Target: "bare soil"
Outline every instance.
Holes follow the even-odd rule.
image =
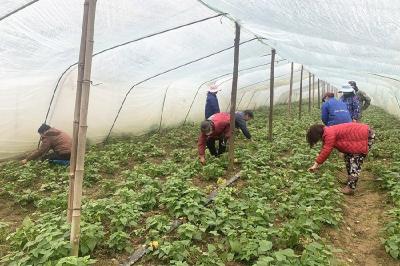
[[[385,192],[380,189],[378,181],[376,181],[374,176],[364,170],[358,182],[357,188],[353,196],[344,196],[343,215],[344,220],[339,228],[333,228],[327,231],[328,238],[331,240],[334,246],[343,251],[335,254],[341,265],[360,265],[372,266],[383,265],[387,266],[396,265],[400,265],[400,262],[395,260],[387,254],[381,240],[383,227],[388,218],[386,215],[389,205]],[[343,182],[347,179],[343,173],[340,181]]]

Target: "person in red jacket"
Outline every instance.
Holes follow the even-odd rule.
[[[307,133],[307,141],[310,145],[310,147],[314,146],[318,141],[322,140],[323,146],[321,151],[315,161],[314,165],[308,169],[309,171],[314,172],[325,162],[334,148],[345,154],[344,155],[348,177],[347,185],[341,190],[345,194],[354,194],[359,175],[361,171],[361,167],[364,160],[375,139],[375,133],[368,125],[359,123],[344,123],[327,127],[318,124],[310,127]]]
[[[198,149],[199,159],[202,164],[205,164],[205,155],[206,145],[212,155],[218,156],[226,151],[226,142],[230,135],[230,113],[216,113],[201,123],[201,132],[198,139]],[[217,139],[219,142],[219,146],[217,150],[215,143]]]

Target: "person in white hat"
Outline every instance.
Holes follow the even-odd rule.
[[[342,85],[341,89],[338,91],[344,94],[340,97],[341,101],[345,103],[348,109],[353,122],[357,122],[360,120],[361,114],[361,109],[359,100],[355,93],[353,87],[348,84],[344,84],[346,85]]]
[[[213,84],[211,84],[208,89],[207,97],[206,101],[205,110],[205,119],[207,119],[214,114],[219,113],[220,111],[217,95],[218,91],[220,91],[220,90],[217,85]]]
[[[349,81],[348,84],[352,86],[352,88],[355,90],[355,94],[358,96],[360,103],[362,111],[366,110],[369,106],[371,101],[371,98],[363,91],[359,90],[359,89],[355,81]]]

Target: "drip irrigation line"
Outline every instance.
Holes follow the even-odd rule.
[[[133,89],[137,86],[150,80],[165,74],[181,68],[189,65],[203,60],[213,56],[229,50],[233,48],[235,46],[231,46],[212,53],[198,58],[172,68],[151,76],[147,78],[132,85],[125,95],[120,107],[115,118],[107,136],[104,141],[107,142],[109,138],[121,111],[127,98]],[[258,38],[253,38],[240,43],[241,44],[239,45],[244,44],[252,41],[257,39]]]
[[[1,17],[0,16],[0,21],[1,21],[10,16],[31,5],[39,1],[40,0],[34,0],[30,2],[29,2],[22,6],[16,9],[5,15]]]
[[[120,265],[126,266],[130,266],[136,263],[137,262],[144,256],[151,251],[145,244],[143,244],[135,251],[131,254],[126,262]],[[228,181],[227,179],[227,183],[218,189],[216,189],[209,194],[206,201],[205,200],[204,206],[207,206],[214,201],[219,191],[220,190],[226,187],[230,186],[240,178],[240,172],[231,177]],[[169,230],[167,231],[165,235],[166,235],[172,232],[185,222],[182,218],[182,217],[179,218],[171,222],[171,226]]]
[[[101,54],[106,52],[123,46],[149,38],[158,35],[185,27],[212,19],[225,15],[225,13],[221,13],[221,14],[216,15],[198,20],[194,21],[164,30],[146,35],[135,39],[130,41],[125,42],[105,49],[93,54],[92,57],[94,57]],[[55,94],[58,89],[59,84],[61,80],[68,71],[73,67],[79,64],[77,62],[67,67],[67,68],[60,76],[57,81],[55,88],[53,89],[53,93],[50,102],[46,115],[44,122],[45,123],[46,123],[54,100]],[[34,1],[38,1],[40,0],[36,0]]]

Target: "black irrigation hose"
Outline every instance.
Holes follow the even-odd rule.
[[[106,143],[109,138],[121,111],[126,100],[128,96],[131,92],[133,88],[152,79],[165,74],[181,68],[208,58],[226,51],[231,49],[235,46],[231,46],[212,53],[202,57],[195,59],[183,64],[177,66],[166,70],[157,74],[151,76],[147,78],[132,85],[125,95],[120,107],[115,118],[107,136],[105,139]],[[252,41],[257,39],[258,38],[253,38],[248,40],[241,43],[239,44],[244,44]]]
[[[34,0],[30,2],[29,2],[22,6],[16,9],[5,15],[1,17],[0,16],[0,21],[1,21],[10,16],[31,5],[34,4],[34,3],[40,1],[38,0]]]
[[[206,21],[217,17],[224,16],[225,14],[226,13],[221,13],[223,14],[220,14],[209,17],[194,21],[184,24],[171,28],[157,32],[146,35],[133,40],[116,45],[98,52],[93,54],[92,57],[94,57],[105,52],[124,46],[138,41],[158,35],[171,31],[178,29],[198,23]],[[46,123],[54,100],[55,94],[58,89],[59,84],[61,80],[64,76],[70,69],[78,64],[78,62],[77,62],[67,67],[67,68],[59,77],[55,87],[53,90],[53,92],[48,109],[46,115],[44,122],[45,123]]]
[[[126,262],[119,265],[124,266],[131,266],[137,262],[143,257],[151,251],[148,247],[147,245],[143,244],[131,254]],[[206,207],[212,203],[215,199],[218,194],[218,192],[222,190],[223,188],[228,187],[230,186],[240,178],[241,173],[239,172],[232,177],[228,180],[227,180],[225,184],[219,188],[216,189],[209,194],[206,201],[206,202],[202,205]],[[170,227],[164,235],[164,236],[169,234],[175,230],[181,225],[186,222],[181,218],[183,217],[181,217],[174,220],[170,223]]]

